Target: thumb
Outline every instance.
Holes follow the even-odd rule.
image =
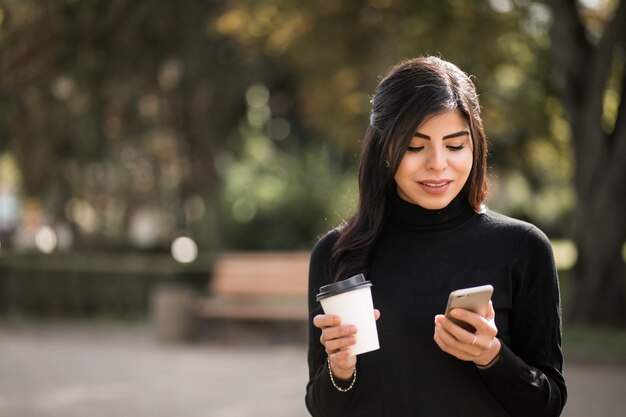
[[[492,301],[490,299],[489,303],[486,317],[484,317],[488,320],[493,320],[495,317],[495,312]]]
[[[381,315],[379,310],[378,309],[374,309],[374,312],[375,320],[378,320],[379,319]]]

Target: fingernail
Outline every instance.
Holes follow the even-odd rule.
[[[457,317],[457,318],[461,316],[461,312],[457,310],[453,310],[451,314],[452,314],[453,317]]]

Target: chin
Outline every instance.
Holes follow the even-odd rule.
[[[443,200],[435,201],[424,201],[422,198],[422,201],[416,200],[414,200],[414,204],[416,204],[427,210],[439,210],[444,208],[448,206],[452,200],[447,199]]]
[[[414,205],[416,205],[428,210],[437,210],[442,209],[449,205],[453,198],[448,198],[445,196],[440,196],[439,198],[435,198],[432,196],[424,196],[417,194],[412,194],[399,193],[400,198]]]
[[[439,210],[444,208],[448,205],[446,204],[442,205],[430,205],[426,206],[422,205],[422,207],[428,210]]]

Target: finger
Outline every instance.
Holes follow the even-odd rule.
[[[336,364],[343,368],[346,363],[346,360],[350,359],[353,355],[351,355],[351,353],[349,349],[343,349],[329,354],[330,360]]]
[[[443,345],[449,350],[461,351],[464,353],[471,353],[466,350],[468,349],[475,349],[475,347],[471,345],[471,339],[469,344],[461,341],[454,336],[444,325],[436,326],[436,333],[439,337]]]
[[[445,318],[445,317],[441,319],[441,326],[456,339],[461,342],[468,344],[472,344],[474,340],[474,333],[467,330],[451,319]]]
[[[437,326],[434,336],[434,340],[441,350],[462,360],[471,360],[477,356],[474,354],[468,354],[467,352],[456,347],[459,344],[452,338],[446,334],[446,330],[441,326]]]
[[[435,317],[435,334],[443,332],[449,333],[452,337],[456,339],[459,337],[454,334],[457,330],[457,328],[463,330],[455,323],[451,320],[447,319],[444,315],[438,313]],[[445,346],[447,346],[444,341],[440,339]],[[449,323],[444,326],[445,321]]]
[[[446,351],[447,347],[441,340],[441,339],[437,331],[435,331],[434,334],[433,338],[434,340],[441,350]]]
[[[461,320],[471,325],[475,328],[478,333],[486,334],[491,336],[492,330],[493,330],[489,322],[483,317],[477,314],[467,310],[461,309],[455,309],[451,311],[451,316],[456,319]]]
[[[474,334],[468,332],[457,325],[450,320],[444,320],[443,324],[436,327],[436,331],[445,345],[452,349],[462,352],[467,355],[476,356],[483,352],[483,348],[476,342],[478,341]]]
[[[323,335],[326,340],[330,340],[343,337],[351,336],[357,333],[357,328],[352,325],[340,325],[342,326],[329,327],[325,328],[322,332]]]
[[[477,331],[477,332],[491,337],[495,337],[497,333],[497,329],[494,322],[495,316],[495,310],[493,309],[493,305],[490,300],[489,308],[485,317],[480,316],[480,315],[470,311],[462,309],[454,309],[451,313],[452,317],[466,322],[472,325]]]
[[[329,355],[330,360],[333,365],[341,369],[348,370],[353,369],[356,364],[357,358],[356,356],[352,355],[348,349],[345,349]]]
[[[494,320],[495,318],[495,312],[492,301],[490,300],[489,302],[487,314],[485,317],[486,320]]]
[[[313,325],[318,328],[323,329],[327,327],[335,326],[340,325],[341,321],[339,317],[335,315],[327,315],[321,314],[314,317],[313,321]]]
[[[353,336],[349,336],[347,337],[339,338],[326,341],[325,345],[327,353],[332,354],[349,347],[356,343],[356,338]]]
[[[378,320],[380,318],[381,314],[379,310],[378,309],[374,309],[374,312],[375,320]]]
[[[335,339],[351,336],[357,333],[357,327],[350,325],[343,325],[341,326],[327,327],[322,330],[322,333],[320,338],[320,342],[324,345],[329,341]]]
[[[442,326],[445,330],[461,344],[454,346],[470,354],[474,354],[478,355],[483,353],[490,348],[498,330],[494,328],[487,323],[486,329],[472,333],[467,331],[449,319],[444,319]]]

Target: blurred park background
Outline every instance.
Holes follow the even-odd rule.
[[[444,0],[440,1],[376,0],[323,1],[281,0],[198,1],[192,0],[0,0],[0,320],[7,325],[47,321],[151,323],[150,302],[155,290],[167,284],[188,289],[197,296],[209,296],[216,258],[227,252],[307,252],[318,236],[350,216],[356,202],[356,173],[360,142],[368,124],[369,100],[382,73],[403,58],[432,54],[448,59],[476,78],[490,147],[488,207],[534,223],[546,232],[554,244],[563,295],[565,352],[574,358],[626,360],[626,61],[626,0]]]

